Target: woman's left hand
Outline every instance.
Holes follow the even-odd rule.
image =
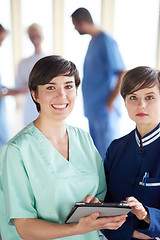
[[[139,202],[136,198],[132,197],[128,197],[126,200],[130,207],[132,207],[132,211],[131,211],[139,220],[143,220],[147,222],[149,225],[150,223],[150,217],[148,212],[142,204],[142,203]]]
[[[94,197],[91,195],[87,195],[83,200],[82,202],[87,203],[101,203],[101,202],[98,198]]]

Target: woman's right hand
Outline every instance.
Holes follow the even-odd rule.
[[[122,225],[126,220],[127,215],[124,215],[112,217],[107,217],[97,218],[99,217],[99,213],[98,212],[94,212],[89,216],[80,218],[79,222],[77,225],[77,232],[78,230],[79,234],[83,234],[89,232],[97,230],[105,229],[116,230],[120,227],[122,226]]]

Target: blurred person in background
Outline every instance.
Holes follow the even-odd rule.
[[[125,68],[123,61],[116,42],[109,34],[105,32],[99,27],[95,25],[91,16],[88,10],[84,8],[79,8],[71,15],[73,24],[75,28],[81,35],[85,34],[89,34],[92,38],[89,44],[84,63],[84,68],[82,85],[82,89],[84,105],[84,109],[85,115],[88,119],[90,132],[95,144],[101,155],[104,160],[106,150],[112,140],[120,136],[119,122],[121,115],[121,101],[119,91],[121,75]]]
[[[28,89],[28,80],[30,72],[34,64],[41,58],[45,56],[45,55],[42,49],[43,35],[42,28],[39,24],[35,23],[34,23],[28,27],[27,31],[29,38],[33,45],[35,50],[33,55],[29,57],[24,59],[19,63],[17,72],[16,81],[15,81],[17,90],[18,89],[20,89],[26,92],[24,103],[23,114],[23,123],[24,127],[26,125],[37,118],[38,114],[35,105],[32,100]]]
[[[21,93],[15,89],[11,89],[3,85],[2,86],[1,77],[0,75],[0,148],[8,141],[10,136],[9,135],[9,125],[7,119],[6,106],[4,97],[8,96],[9,95],[15,95],[19,93]],[[3,41],[4,41],[8,34],[8,32],[0,23],[0,46],[1,46]]]

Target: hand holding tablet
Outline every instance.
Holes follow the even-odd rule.
[[[79,202],[81,203],[76,203],[73,207],[71,211],[67,217],[65,223],[73,223],[78,222],[81,217],[85,217],[90,215],[94,212],[99,212],[99,217],[111,217],[115,216],[124,215],[128,214],[132,209],[133,208],[129,207],[127,203],[89,203]]]

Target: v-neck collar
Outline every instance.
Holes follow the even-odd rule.
[[[37,139],[38,137],[38,141],[43,142],[42,147],[42,148],[46,149],[46,147],[50,147],[48,148],[52,151],[54,150],[61,158],[67,162],[70,162],[70,135],[68,126],[65,123],[66,130],[68,135],[69,147],[69,159],[67,159],[55,148],[43,133],[35,126],[34,122],[32,122],[34,130],[34,134]]]
[[[160,124],[158,124],[158,126],[150,132],[145,135],[141,140],[141,138],[139,134],[137,129],[135,129],[135,138],[138,145],[140,148],[142,144],[142,148],[143,147],[150,144],[160,137]]]

